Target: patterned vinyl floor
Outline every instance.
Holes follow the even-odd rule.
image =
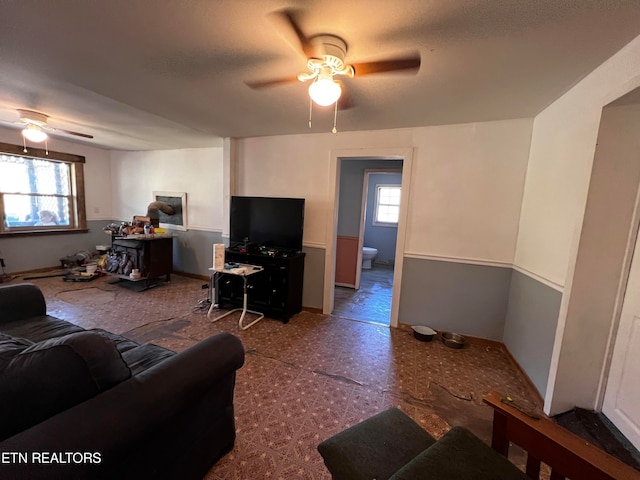
[[[138,293],[110,283],[107,276],[87,283],[66,283],[59,277],[30,280],[42,289],[47,299],[49,313],[87,328],[104,328],[142,342],[151,342],[179,351],[209,336],[223,331],[235,334],[242,340],[246,350],[246,363],[238,373],[235,399],[237,438],[235,449],[209,470],[207,480],[300,479],[330,479],[316,448],[317,444],[335,433],[391,406],[398,406],[434,436],[439,437],[454,425],[464,425],[488,443],[491,435],[491,409],[482,404],[482,396],[494,389],[537,407],[537,398],[499,344],[473,343],[461,350],[451,349],[436,341],[426,343],[415,340],[410,331],[345,318],[345,312],[336,317],[302,311],[287,324],[267,318],[244,332],[238,328],[236,314],[211,324],[200,302],[208,297],[202,281],[173,275],[170,283]]]

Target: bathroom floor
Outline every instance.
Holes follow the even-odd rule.
[[[361,274],[361,282],[359,290],[346,287],[335,287],[334,302],[334,309],[332,315],[345,318],[389,325],[390,321],[393,278],[393,267],[375,265],[370,269],[362,269]]]

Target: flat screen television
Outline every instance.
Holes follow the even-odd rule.
[[[276,250],[301,251],[303,232],[305,199],[299,198],[232,196],[230,207],[230,247],[236,247],[250,243]]]

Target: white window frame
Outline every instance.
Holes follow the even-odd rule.
[[[401,184],[375,184],[375,200],[372,225],[374,226],[393,227],[398,227],[398,221],[392,222],[386,222],[378,220],[378,210],[380,205],[380,190],[383,188],[396,188],[401,191]],[[399,217],[400,199],[397,205],[393,204],[387,204],[398,207],[398,219]]]

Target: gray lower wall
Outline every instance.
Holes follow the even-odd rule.
[[[516,361],[529,377],[541,395],[545,397],[557,324],[562,297],[562,293],[514,269],[510,287],[507,314],[504,331],[503,342]]]
[[[111,238],[103,233],[103,228],[112,221],[88,221],[89,233],[83,233],[48,235],[40,235],[5,238],[0,239],[0,253],[6,264],[6,269],[8,273],[55,267],[61,266],[60,259],[84,250],[94,251],[97,245],[111,243]],[[208,268],[213,265],[212,248],[213,243],[224,243],[220,232],[211,232],[195,230],[170,232],[175,235],[173,256],[174,270],[207,276],[211,274]]]
[[[222,243],[227,244],[228,242],[223,240],[221,232],[214,232],[198,230],[190,230],[186,231],[172,231],[175,236],[173,248],[173,268],[175,271],[206,276],[212,275],[210,269],[213,265],[213,244]]]
[[[323,304],[324,286],[324,279],[325,259],[326,249],[304,246],[302,251],[306,253],[305,260],[305,265],[302,303],[304,307],[322,309]]]
[[[414,325],[426,325],[440,331],[449,331],[498,341],[502,341],[508,301],[512,268],[476,265],[426,259],[404,258],[402,285],[399,309],[399,323]]]
[[[88,221],[88,233],[77,233],[12,237],[4,237],[0,239],[0,254],[5,261],[7,273],[20,272],[61,266],[60,259],[84,250],[94,251],[97,244],[110,244],[110,237],[103,233],[103,227],[109,224],[109,221]]]

